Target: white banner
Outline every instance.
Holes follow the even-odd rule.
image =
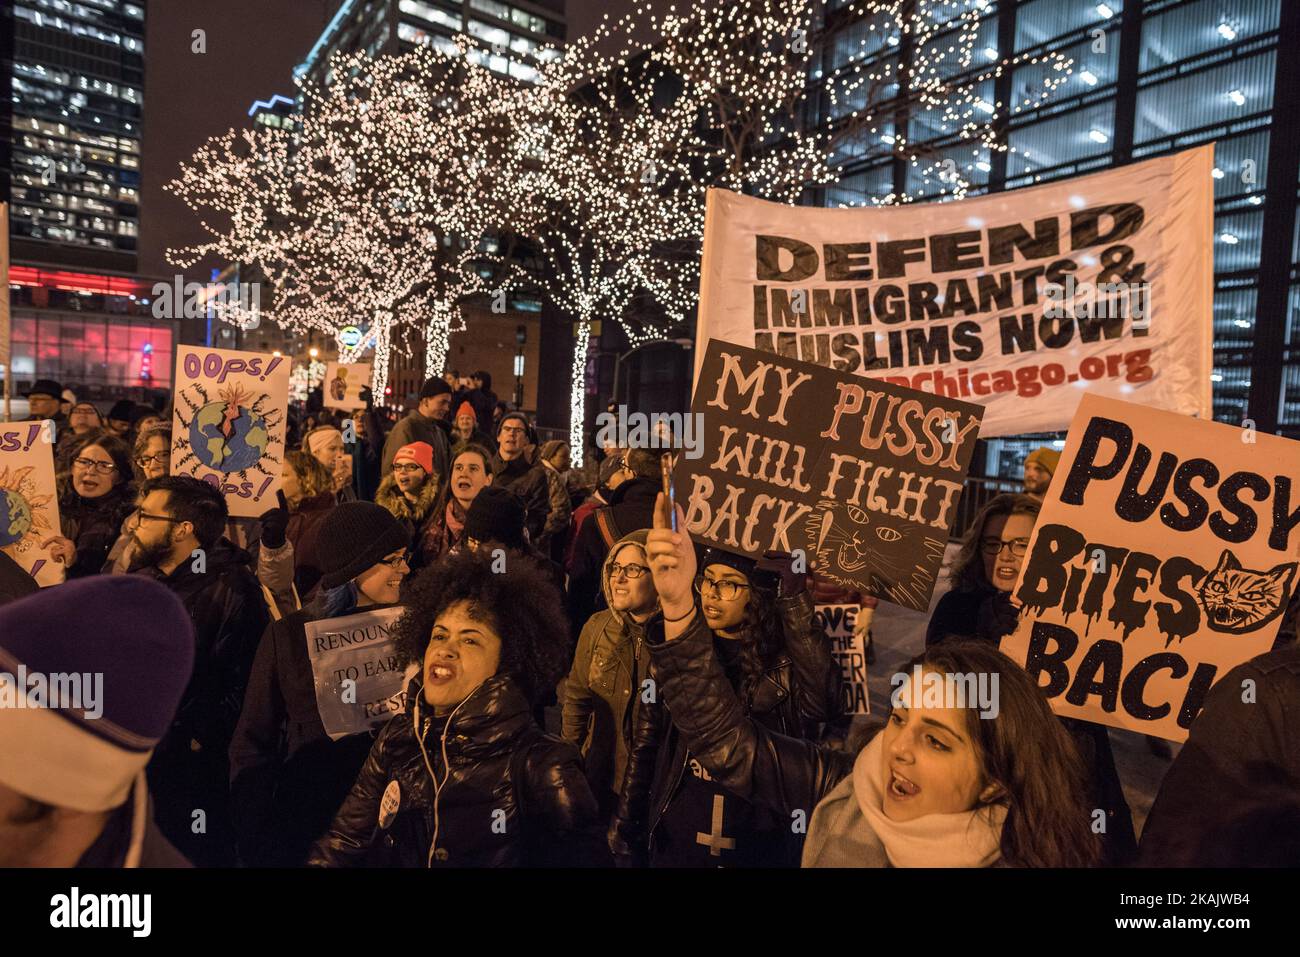
[[[719,189],[708,190],[696,351],[696,378],[710,338],[718,339],[985,405],[981,437],[1067,429],[1085,391],[1208,419],[1211,415],[1213,231],[1212,144],[1181,153],[1061,182],[952,202],[863,209],[790,207]]]
[[[319,714],[326,732],[332,740],[370,730],[404,709],[403,669],[398,666],[394,640],[390,635],[391,626],[405,611],[400,607],[388,607],[337,618],[308,622],[304,626],[313,675]]]

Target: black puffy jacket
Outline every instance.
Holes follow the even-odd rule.
[[[831,643],[824,630],[815,624],[812,597],[806,592],[778,601],[785,641],[784,650],[766,670],[761,680],[742,691],[744,713],[770,730],[794,739],[815,738],[818,724],[838,719],[843,707],[840,670],[831,653]],[[654,830],[680,787],[688,762],[688,742],[675,725],[661,694],[654,703],[644,703],[636,711],[633,735],[617,810],[610,828],[611,849],[638,862],[654,848]],[[784,861],[773,861],[798,867],[802,841],[792,830]]]
[[[410,712],[395,716],[380,733],[357,780],[327,834],[317,844],[308,860],[309,866],[449,867],[557,866],[607,863],[593,798],[575,746],[541,730],[533,721],[527,700],[510,677],[498,674],[479,686],[438,732],[439,721],[424,702],[418,677],[409,687]]]

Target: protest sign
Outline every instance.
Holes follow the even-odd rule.
[[[203,347],[177,346],[171,475],[189,475],[210,483],[224,494],[231,516],[256,517],[275,505],[281,480],[288,392],[289,362],[281,357]]]
[[[323,384],[323,403],[326,407],[350,410],[365,408],[365,401],[360,394],[362,389],[368,386],[371,375],[371,365],[367,363],[345,363],[331,362],[326,364],[326,372]]]
[[[1036,524],[1012,598],[1023,607],[1016,631],[1002,640],[1002,650],[1025,666],[1059,714],[1182,741],[1211,684],[1231,668],[1270,648],[1297,583],[1297,548],[1291,533],[1300,517],[1292,476],[1300,475],[1300,443],[1096,396],[1086,396],[1078,408],[1058,470]]]
[[[1211,417],[1213,145],[1069,180],[956,201],[875,208],[790,207],[719,189],[708,190],[696,355],[697,378],[706,342],[714,338],[913,388],[962,398],[987,408],[981,432],[985,437],[1065,429],[1083,393],[1103,394],[1185,414]]]
[[[404,709],[403,669],[398,665],[394,640],[390,635],[391,627],[405,609],[391,607],[335,618],[309,622],[304,625],[319,714],[326,732],[332,740],[370,730]]]
[[[698,540],[735,553],[759,558],[766,550],[800,551],[808,563],[815,557],[819,576],[839,585],[919,610],[927,609],[978,432],[982,408],[968,403],[716,341],[710,341],[691,405],[704,457],[681,456],[674,472],[675,495],[684,506],[688,530]]]
[[[0,424],[0,548],[44,587],[64,581],[65,568],[61,563],[52,559],[41,543],[61,534],[54,460],[55,427],[51,420]]]
[[[861,606],[854,604],[820,604],[815,606],[814,620],[816,625],[825,629],[832,644],[832,655],[838,663],[841,673],[842,702],[844,714],[870,714],[866,664],[865,634],[860,636],[855,633],[856,620],[861,611]]]

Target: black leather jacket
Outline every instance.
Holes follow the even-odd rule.
[[[380,733],[357,780],[326,835],[317,844],[308,860],[309,866],[426,867],[568,866],[609,863],[601,843],[596,804],[585,778],[577,748],[535,726],[527,700],[508,676],[498,674],[482,684],[452,717],[441,734],[432,729],[436,723],[415,679],[408,690],[412,711],[395,716]]]
[[[831,653],[831,644],[824,630],[814,624],[812,598],[807,592],[778,601],[785,641],[784,649],[755,686],[744,690],[743,702],[718,666],[716,670],[732,699],[741,703],[744,714],[763,727],[794,739],[815,739],[819,723],[834,721],[842,713],[841,672]],[[688,751],[708,765],[688,735],[683,734],[676,721],[678,710],[660,688],[655,702],[638,707],[621,795],[609,834],[611,850],[639,864],[654,844],[654,831],[679,788],[688,763]],[[797,867],[802,839],[792,831],[785,863]],[[712,642],[712,634],[698,615],[701,644]],[[724,781],[723,785],[741,797],[747,796]],[[701,655],[715,661],[711,647]],[[662,639],[662,619],[657,619],[658,634]],[[657,682],[662,679],[652,665],[652,672]]]

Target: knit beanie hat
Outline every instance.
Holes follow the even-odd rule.
[[[375,565],[389,553],[409,548],[411,543],[409,531],[388,510],[372,502],[359,501],[342,503],[333,508],[321,523],[317,545],[322,572],[321,585],[325,588],[335,588],[355,578]]]
[[[419,395],[420,400],[436,397],[443,394],[450,394],[452,389],[442,377],[435,377],[426,380],[422,386]]]
[[[426,474],[433,474],[433,449],[427,442],[418,441],[403,446],[397,450],[392,461],[394,465],[406,462],[412,462],[420,466]]]
[[[145,577],[106,574],[58,585],[0,607],[0,782],[35,801],[86,812],[107,811],[124,804],[159,740],[170,727],[192,671],[196,643],[189,613],[170,589]]]
[[[758,570],[756,560],[742,555],[716,548],[707,548],[699,558],[698,565],[701,574],[708,565],[721,565],[729,567],[746,576],[752,585],[768,589],[776,589],[779,584],[779,577],[769,572]]]
[[[456,411],[454,418],[458,418],[463,415],[467,415],[475,418],[477,424],[477,414],[470,403],[467,401],[463,401]]]
[[[1055,475],[1062,453],[1050,447],[1043,446],[1036,449],[1028,454],[1025,461],[1026,466],[1031,463],[1036,464],[1051,474]]]
[[[526,512],[524,504],[519,497],[507,489],[489,485],[480,490],[467,511],[463,536],[475,538],[479,543],[496,542],[510,548],[521,549],[525,547],[524,529]]]
[[[127,399],[117,400],[110,409],[107,418],[109,419],[129,422],[132,413],[137,405],[133,402]]]

